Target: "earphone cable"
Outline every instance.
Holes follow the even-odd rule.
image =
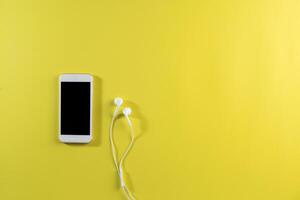
[[[125,117],[130,129],[130,133],[131,139],[130,143],[123,154],[120,161],[119,168],[120,173],[119,173],[121,181],[123,185],[123,187],[122,187],[124,191],[128,196],[129,198],[127,199],[131,200],[135,200],[134,196],[132,194],[123,181],[123,165],[124,161],[128,155],[128,154],[132,148],[134,143],[134,130],[132,126],[131,122],[128,116],[125,115]]]
[[[134,131],[130,120],[128,116],[126,114],[125,117],[130,129],[130,133],[131,139],[130,143],[123,154],[120,160],[120,161],[119,165],[118,162],[116,150],[113,138],[113,129],[115,120],[119,111],[120,106],[117,106],[113,114],[113,115],[110,126],[109,135],[112,153],[115,166],[121,183],[121,187],[128,200],[135,200],[134,196],[132,194],[126,185],[123,178],[123,163],[131,149],[132,149],[134,142]]]
[[[113,128],[115,119],[119,110],[119,106],[117,106],[113,114],[113,115],[110,126],[110,130],[109,134],[111,147],[114,163],[118,174],[119,176],[119,171],[117,155],[115,145],[113,139]]]

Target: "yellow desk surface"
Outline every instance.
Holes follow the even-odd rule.
[[[149,200],[165,199],[176,200],[300,200],[300,2],[296,0],[258,0],[248,1],[226,0],[199,1],[187,0],[121,1],[93,0],[89,1],[69,0],[0,0],[0,200],[112,200],[125,199],[120,190],[109,147],[108,130],[113,108],[111,101],[117,95],[127,100],[126,104],[133,108],[133,123],[139,137],[125,164],[127,182],[138,199]],[[58,95],[57,78],[60,73],[92,73],[95,77],[94,127],[95,139],[90,145],[67,145],[57,141],[58,118]],[[127,144],[129,131],[125,121],[122,117],[115,128],[119,151]]]

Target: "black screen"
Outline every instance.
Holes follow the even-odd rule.
[[[61,135],[89,135],[90,133],[90,93],[90,82],[61,82],[61,122]]]

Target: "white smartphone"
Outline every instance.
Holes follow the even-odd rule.
[[[92,105],[93,83],[93,77],[88,74],[63,74],[59,76],[59,141],[66,143],[89,143],[92,138]]]

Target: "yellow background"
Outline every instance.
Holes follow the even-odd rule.
[[[113,0],[75,0],[0,0],[0,200],[75,200],[124,199],[115,172],[108,141],[108,129],[113,109],[111,102],[115,96],[120,96],[127,100],[126,104],[133,108],[133,123],[139,137],[126,163],[127,181],[138,199],[150,200],[157,199],[248,200],[300,200],[300,26],[300,0],[255,0],[251,1],[229,0],[180,0],[129,1]],[[57,141],[58,118],[58,88],[57,78],[60,73],[91,73],[95,76],[94,129],[95,140],[89,145],[67,145]],[[125,120],[120,118],[115,129],[119,150],[125,148],[129,133]]]

